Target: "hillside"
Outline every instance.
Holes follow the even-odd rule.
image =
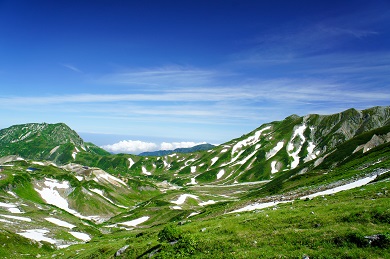
[[[74,159],[78,152],[83,151],[94,154],[103,155],[110,154],[109,153],[91,143],[85,143],[78,134],[63,123],[52,124],[42,123],[31,123],[27,124],[17,125],[4,129],[0,130],[0,156],[17,155],[25,158],[41,160],[47,160],[62,164],[68,163]]]
[[[390,234],[388,230],[390,219],[389,197],[390,155],[390,107],[376,107],[362,111],[352,109],[333,115],[290,116],[283,120],[267,123],[247,134],[206,151],[153,156],[138,156],[126,154],[113,155],[90,143],[85,143],[77,134],[64,124],[33,124],[17,125],[0,131],[0,238],[3,242],[0,252],[2,258],[17,258],[25,255],[44,258],[112,258],[122,247],[120,258],[301,258],[306,255],[312,258],[390,258]]]

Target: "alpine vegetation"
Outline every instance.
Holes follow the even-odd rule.
[[[1,258],[35,257],[39,258],[311,258],[390,258],[390,208],[388,203],[390,196],[390,107],[374,107],[366,110],[350,109],[337,114],[325,115],[312,114],[304,116],[291,115],[283,120],[267,123],[240,137],[217,146],[205,144],[190,149],[145,153],[140,155],[124,154],[112,154],[93,144],[85,142],[77,133],[64,124],[31,123],[13,126],[0,130],[0,238],[3,242],[0,251]]]

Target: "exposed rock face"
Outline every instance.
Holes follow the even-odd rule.
[[[360,145],[355,149],[353,153],[357,152],[363,149],[363,153],[364,153],[382,144],[390,142],[390,133],[385,134],[387,135],[383,135],[379,136],[374,134],[370,140],[366,143],[362,145]]]
[[[117,257],[122,255],[126,250],[129,246],[130,245],[126,245],[124,246],[117,251],[114,256]]]

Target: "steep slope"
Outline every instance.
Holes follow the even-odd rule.
[[[85,143],[78,134],[63,123],[54,124],[38,123],[30,123],[28,124],[17,125],[4,129],[0,130],[0,156],[14,155],[18,155],[24,158],[40,160],[47,160],[62,164],[69,162],[75,159],[75,158],[79,152],[87,152],[95,154],[104,155],[109,153],[90,143]]]
[[[251,182],[271,179],[282,172],[294,169],[308,162],[315,160],[317,165],[340,145],[351,139],[376,129],[383,127],[382,132],[369,142],[351,142],[350,147],[359,151],[359,145],[367,144],[365,150],[370,146],[388,142],[388,128],[383,126],[390,125],[390,107],[375,107],[361,111],[351,109],[334,115],[309,115],[302,117],[295,115],[290,116],[282,121],[277,121],[265,124],[245,135],[204,152],[185,154],[174,153],[170,155],[155,157],[137,157],[131,158],[134,164],[127,164],[126,172],[132,174],[145,175],[151,178],[171,181],[182,186],[190,184],[194,185],[202,183],[229,184],[241,182]],[[370,132],[368,135],[373,136]]]

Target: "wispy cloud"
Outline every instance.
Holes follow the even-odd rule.
[[[61,64],[62,66],[75,72],[79,73],[83,73],[83,71],[82,71],[76,67],[72,65],[68,64]]]
[[[165,87],[188,86],[198,86],[210,84],[215,81],[217,77],[221,76],[221,71],[217,72],[212,70],[199,69],[191,67],[175,66],[164,66],[162,67],[143,69],[130,69],[104,75],[93,80],[94,83],[97,83],[113,85],[147,86],[156,87]]]

